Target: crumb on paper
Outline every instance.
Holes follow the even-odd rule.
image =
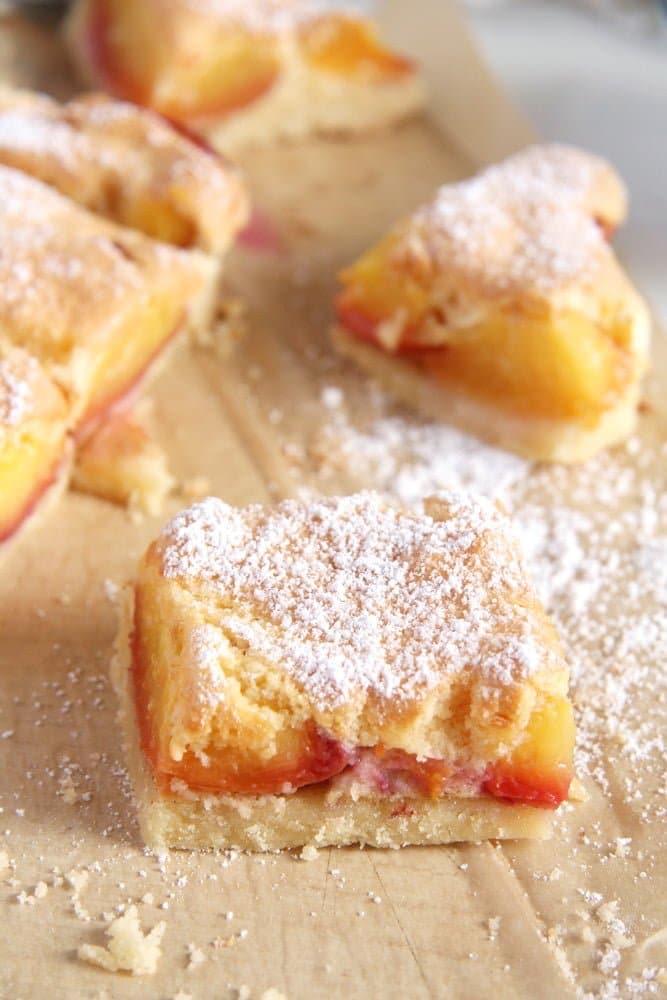
[[[501,916],[494,916],[489,918],[487,922],[488,936],[489,940],[493,941],[497,940],[499,930],[501,922]]]
[[[209,478],[202,475],[190,477],[182,481],[179,488],[179,492],[184,499],[191,500],[202,499],[210,493],[211,489],[211,484]]]
[[[319,851],[314,845],[310,844],[309,845],[305,845],[300,853],[299,858],[304,861],[314,861],[319,855]]]
[[[187,969],[189,971],[204,963],[206,960],[206,956],[203,950],[193,943],[189,943],[186,948],[188,960]]]
[[[613,856],[617,858],[625,858],[629,857],[631,850],[630,846],[632,842],[632,837],[616,837],[614,843],[614,847]]]
[[[87,910],[82,904],[80,898],[80,894],[87,885],[89,880],[89,874],[86,870],[80,869],[73,869],[64,875],[65,880],[72,890],[71,897],[72,908],[77,918],[85,922],[89,922],[91,918]]]
[[[111,972],[128,972],[134,975],[153,975],[156,971],[161,952],[160,944],[167,925],[162,921],[157,924],[146,935],[142,930],[135,905],[129,907],[123,915],[111,921],[105,932],[110,941],[108,947],[85,944],[80,946],[77,953],[80,960],[97,966]]]

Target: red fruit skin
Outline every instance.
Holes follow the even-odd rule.
[[[554,771],[547,774],[529,773],[522,769],[514,769],[508,764],[499,763],[488,768],[486,776],[482,784],[482,790],[495,798],[547,808],[555,808],[567,799],[572,778],[571,769],[563,767],[562,771]]]

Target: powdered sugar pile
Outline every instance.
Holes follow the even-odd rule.
[[[505,519],[491,501],[448,494],[443,501],[444,520],[402,513],[369,493],[344,498],[309,502],[285,501],[274,509],[252,507],[239,511],[211,497],[176,516],[164,530],[159,544],[165,576],[185,580],[197,596],[206,588],[223,597],[228,608],[220,615],[225,634],[243,648],[277,663],[294,676],[319,707],[334,707],[362,690],[389,699],[409,698],[447,678],[472,668],[486,684],[510,684],[538,671],[559,666],[559,658],[541,647],[540,624],[531,609],[521,565],[513,550]]]
[[[392,414],[380,415],[365,428],[360,428],[351,420],[333,386],[325,386],[321,398],[329,410],[330,418],[316,430],[310,445],[310,454],[317,460],[319,477],[326,479],[342,472],[361,485],[370,481],[376,489],[410,507],[418,506],[424,497],[444,490],[469,491],[506,501],[513,484],[526,476],[531,464],[505,451],[495,448],[446,425]]]
[[[609,788],[608,767],[621,759],[641,766],[626,777],[626,793],[635,799],[652,766],[660,768],[667,750],[667,680],[662,666],[667,660],[667,485],[665,475],[667,445],[646,443],[638,456],[639,442],[633,439],[624,450],[601,456],[578,469],[540,469],[515,497],[515,519],[534,580],[563,637],[572,670],[572,683],[579,724],[578,748],[580,769],[591,774],[601,788]],[[645,800],[639,808],[656,810],[656,801]],[[537,494],[552,501],[536,500]]]

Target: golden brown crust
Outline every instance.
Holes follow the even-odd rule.
[[[132,689],[130,653],[134,616],[133,588],[127,588],[121,610],[120,628],[112,668],[112,678],[120,703],[119,716],[142,835],[147,847],[158,851],[166,848],[197,849],[238,849],[252,851],[272,851],[309,845],[318,847],[358,844],[394,849],[409,844],[437,844],[488,839],[547,838],[551,835],[551,816],[547,810],[486,799],[459,798],[406,800],[403,796],[359,796],[352,791],[333,796],[327,788],[306,788],[289,795],[206,795],[175,786],[170,794],[164,794],[157,787],[138,742],[139,730]]]
[[[172,758],[238,746],[268,760],[283,732],[312,721],[346,746],[389,746],[417,755],[478,763],[507,754],[523,739],[528,718],[552,696],[566,697],[568,670],[553,626],[530,588],[505,519],[493,504],[453,496],[427,502],[428,517],[393,510],[369,493],[353,497],[303,504],[287,501],[275,510],[256,507],[238,511],[210,497],[172,519],[141,562],[137,580],[137,625],[147,657],[144,667],[151,696],[152,720]]]
[[[68,396],[72,410],[70,423],[74,426],[90,406],[104,405],[118,391],[127,390],[127,375],[137,377],[164,343],[179,328],[197,329],[208,324],[212,313],[218,278],[218,263],[201,253],[175,250],[87,213],[37,180],[7,167],[0,166],[0,238],[3,250],[0,259],[0,323],[6,338],[35,356]]]
[[[86,208],[165,241],[187,246],[194,245],[215,253],[225,252],[248,215],[248,198],[239,172],[211,151],[195,143],[155,113],[100,95],[83,96],[61,105],[45,95],[5,88],[0,89],[0,163],[26,172],[51,185]]]

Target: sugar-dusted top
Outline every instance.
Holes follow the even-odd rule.
[[[122,214],[133,201],[163,203],[178,217],[190,221],[193,241],[207,249],[224,250],[233,232],[244,222],[247,212],[247,197],[238,171],[209,149],[196,143],[151,111],[100,95],[85,95],[62,105],[44,95],[0,87],[0,163],[19,169],[48,183],[75,201],[108,216],[134,224],[136,218]]]
[[[407,700],[462,672],[476,671],[482,684],[509,685],[563,662],[545,639],[544,617],[529,588],[505,517],[491,501],[452,494],[431,503],[432,516],[393,509],[372,493],[308,502],[286,501],[274,508],[254,506],[239,510],[211,497],[181,512],[166,526],[156,545],[164,577],[181,582],[199,600],[211,600],[213,618],[232,642],[288,672],[319,708],[334,708],[361,691],[382,699]]]
[[[0,326],[9,340],[34,354],[50,373],[54,364],[67,366],[78,353],[92,358],[123,332],[123,323],[133,309],[157,296],[196,295],[205,277],[200,256],[180,251],[118,226],[86,211],[39,181],[19,171],[0,165]],[[60,373],[74,380],[81,378],[77,372]]]
[[[432,203],[416,211],[395,252],[421,260],[432,259],[456,281],[493,295],[515,291],[547,295],[561,288],[593,278],[611,254],[602,226],[612,227],[622,220],[625,210],[625,194],[621,181],[611,167],[599,158],[564,145],[542,145],[529,148],[463,182],[442,186]]]
[[[32,410],[34,405],[33,382],[38,369],[37,361],[22,353],[15,352],[0,357],[0,428],[5,427],[13,428],[19,426]]]

